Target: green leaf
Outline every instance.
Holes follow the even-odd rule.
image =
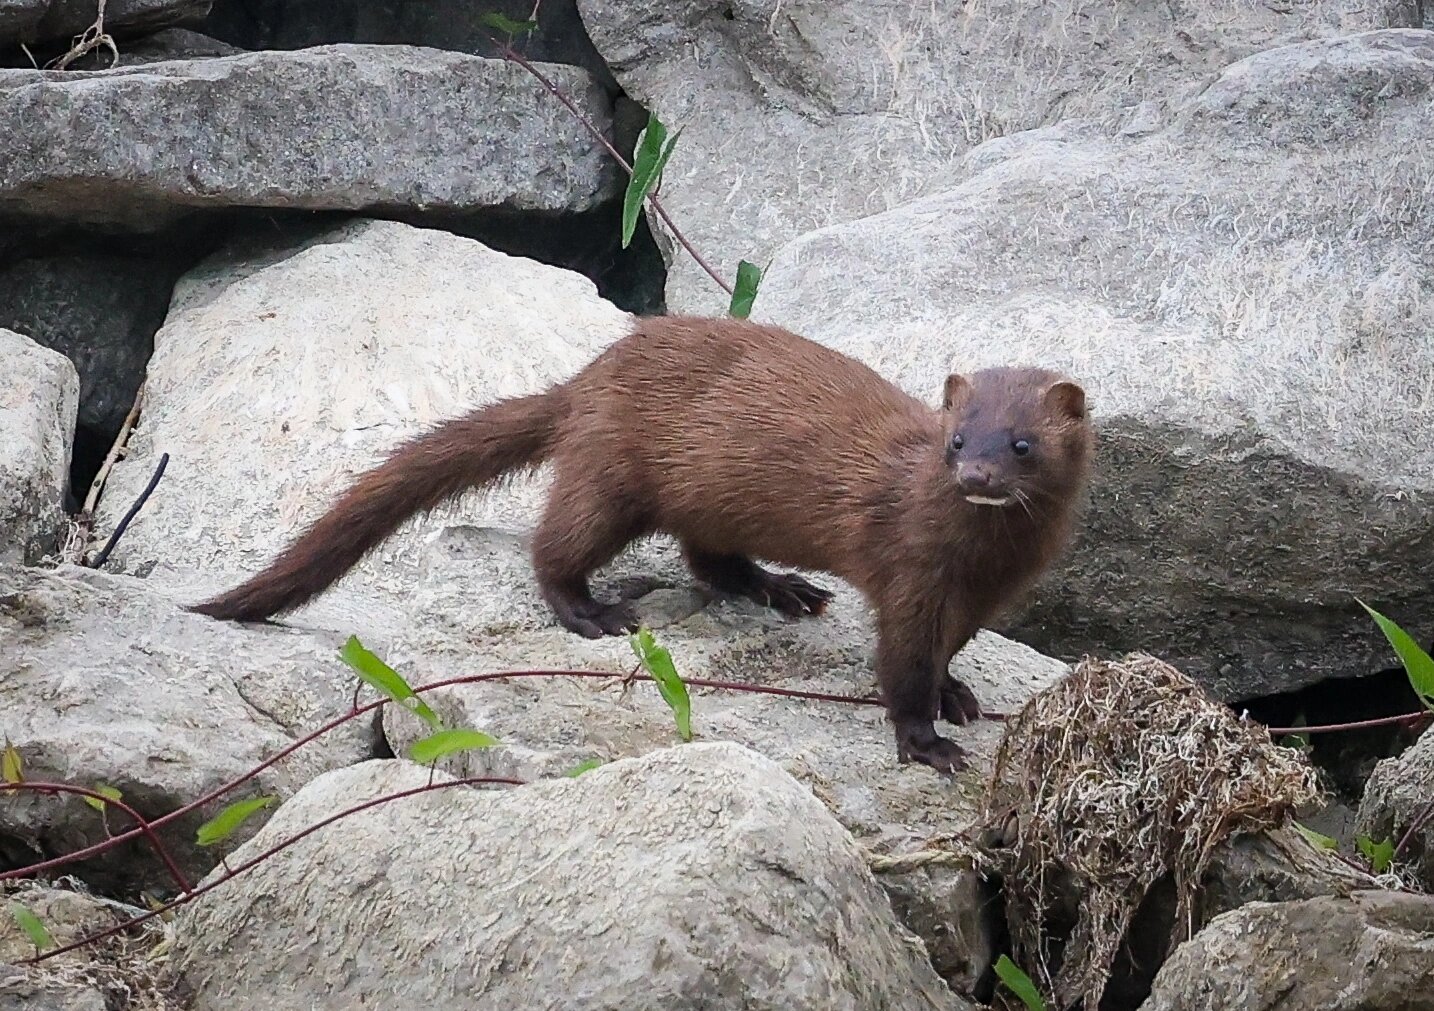
[[[642,665],[657,684],[660,694],[673,713],[679,734],[684,741],[690,741],[692,737],[689,696],[685,683],[677,672],[669,651],[657,644],[651,632],[644,628],[630,636],[629,641]]]
[[[442,730],[415,742],[410,749],[410,758],[415,762],[426,765],[455,752],[490,747],[500,743],[497,739],[485,733],[473,730],[460,728]]]
[[[204,847],[211,846],[226,839],[251,816],[261,810],[273,805],[277,798],[270,796],[262,796],[236,802],[229,805],[213,818],[201,825],[197,833],[197,845]]]
[[[650,114],[649,121],[633,160],[633,169],[625,195],[621,223],[621,245],[625,250],[632,240],[643,202],[659,178],[682,131],[680,130],[668,141],[666,129],[655,114]]]
[[[745,260],[741,260],[738,267],[737,276],[729,308],[729,315],[735,318],[744,319],[750,315],[762,276],[762,271],[754,264]]]
[[[535,20],[514,20],[499,12],[488,12],[481,16],[480,23],[511,36],[517,36],[535,30],[539,23]]]
[[[1401,660],[1413,689],[1427,708],[1434,710],[1434,660],[1397,624],[1366,605],[1362,601],[1358,601],[1377,623]]]
[[[1045,1004],[1036,987],[1029,977],[1007,956],[1002,954],[993,967],[1001,980],[1024,1004],[1029,1011],[1045,1011]]]
[[[12,917],[24,932],[37,950],[53,947],[55,943],[50,933],[38,916],[25,905],[17,901],[12,901],[9,906]]]
[[[0,757],[0,775],[5,782],[18,784],[24,781],[22,773],[23,765],[20,754],[7,737],[3,753]]]
[[[111,786],[103,784],[97,784],[91,789],[112,801],[120,801],[123,797],[122,792]],[[81,796],[85,802],[97,810],[103,812],[106,806],[105,801],[89,796]]]
[[[1326,836],[1311,829],[1296,821],[1292,823],[1294,828],[1309,842],[1316,848],[1337,851],[1339,847],[1338,841],[1332,837]]]
[[[416,695],[405,680],[377,656],[365,648],[355,636],[350,636],[339,655],[367,683],[391,699],[417,715],[435,729],[442,729],[442,724],[435,712]]]
[[[1357,845],[1360,851],[1370,863],[1372,869],[1375,874],[1383,874],[1388,870],[1393,860],[1395,849],[1393,841],[1387,838],[1377,843],[1368,837],[1360,836],[1357,840]]]
[[[590,758],[580,763],[564,775],[571,778],[576,778],[584,773],[600,766],[604,763],[602,759],[596,758]]]

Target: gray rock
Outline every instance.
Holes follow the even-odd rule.
[[[617,179],[601,150],[569,113],[521,69],[505,62],[412,47],[337,45],[296,52],[265,52],[93,72],[0,71],[0,128],[11,140],[0,153],[0,213],[91,223],[118,223],[139,231],[160,227],[185,209],[234,207],[339,210],[470,212],[486,209],[557,212],[586,210],[614,192]],[[608,98],[585,72],[548,64],[544,71],[566,90],[600,130],[609,128]]]
[[[7,0],[0,8],[0,46],[8,47],[20,43],[33,43],[43,41],[65,41],[86,31],[96,20],[98,6],[94,0]],[[185,20],[202,17],[209,12],[210,0],[109,0],[104,6],[104,24],[107,31],[153,29]]]
[[[264,637],[184,612],[143,581],[72,567],[54,570],[0,568],[0,733],[20,751],[27,780],[111,784],[148,819],[166,814],[247,772],[281,748],[351,707],[355,678],[337,658],[341,637],[288,632]],[[211,868],[221,854],[195,846],[195,828],[231,800],[266,792],[283,798],[325,769],[362,760],[375,752],[374,723],[356,720],[275,765],[231,797],[168,826],[163,837],[182,868],[194,878]],[[81,802],[25,793],[0,805],[0,849],[13,861],[60,855],[104,839],[102,816]],[[170,894],[176,887],[150,849],[136,842],[85,866],[89,884],[127,890],[146,886]],[[131,828],[122,812],[110,811],[108,822],[117,833]]]
[[[0,384],[0,564],[21,561],[35,562],[56,548],[66,523],[63,508],[78,406],[79,382],[74,366],[63,356],[9,330],[0,329],[0,361],[5,379]]]
[[[14,891],[0,891],[0,908],[5,908],[5,915],[0,916],[0,965],[19,962],[36,954],[34,945],[7,910],[11,903],[19,903],[32,912],[44,925],[57,946],[67,945],[110,927],[120,921],[114,909],[94,897],[79,892],[41,886],[28,885]]]
[[[1323,1011],[1372,1011],[1376,1009],[1427,1011],[1434,1006],[1434,900],[1427,896],[1363,890],[1346,897],[1327,896],[1286,903],[1252,903],[1216,918],[1191,940],[1178,947],[1157,975],[1151,996],[1140,1011],[1263,1011],[1287,1008],[1317,1008]]]
[[[0,1011],[109,1011],[103,992],[89,985],[48,977],[28,967],[12,966],[0,962]]]
[[[179,28],[169,28],[135,39],[126,39],[119,43],[121,65],[129,68],[176,60],[189,60],[238,55],[244,50],[191,30]],[[74,61],[67,69],[72,71],[109,69],[113,58],[107,48],[101,48]]]
[[[179,266],[156,257],[95,254],[32,257],[0,268],[0,324],[66,355],[80,374],[79,424],[111,437],[118,432],[144,377],[154,333],[164,319]]]
[[[1434,815],[1429,815],[1430,805],[1434,803],[1434,731],[1426,730],[1413,745],[1397,756],[1379,762],[1367,783],[1357,814],[1357,833],[1377,841],[1388,839],[1397,845],[1422,816],[1425,820],[1415,831],[1400,858],[1401,870],[1407,869],[1426,890],[1434,891]]]
[[[854,842],[811,794],[772,763],[733,744],[677,747],[566,779],[495,792],[457,788],[390,802],[300,841],[226,887],[223,901],[193,903],[181,914],[173,959],[181,982],[193,988],[195,1011],[258,1000],[273,1009],[345,1007],[379,988],[401,1007],[584,1009],[876,1009],[969,1008],[942,985],[919,944],[899,927]],[[373,762],[323,776],[282,807],[255,839],[234,854],[238,861],[344,807],[428,781],[428,771],[403,761]]]
[[[1081,538],[1065,564],[1046,581],[1021,632],[1035,645],[1066,655],[1140,649],[1160,654],[1229,699],[1267,694],[1384,665],[1387,646],[1352,598],[1377,601],[1394,613],[1420,613],[1434,602],[1419,545],[1434,537],[1434,448],[1423,434],[1434,417],[1434,344],[1434,277],[1425,252],[1434,239],[1434,176],[1422,167],[1434,163],[1434,32],[1393,30],[1270,50],[1230,68],[1203,92],[1172,108],[1172,125],[1131,142],[1050,131],[970,160],[980,169],[958,187],[879,215],[812,233],[780,251],[769,270],[754,316],[793,327],[866,361],[920,397],[934,398],[947,369],[1030,361],[1068,370],[1086,385],[1099,430],[1097,470]]]
[[[498,397],[534,391],[572,373],[628,328],[630,318],[597,297],[591,283],[575,274],[495,252],[472,240],[392,222],[358,220],[273,246],[250,244],[228,248],[192,270],[177,284],[168,320],[154,338],[143,423],[133,437],[127,457],[114,468],[97,514],[97,535],[106,537],[143,488],[164,452],[171,456],[163,481],[116,549],[115,564],[135,569],[161,561],[175,566],[236,571],[259,566],[359,471],[373,464],[392,446],[436,422]],[[538,489],[524,484],[440,515],[478,522],[533,515]],[[409,579],[393,563],[438,528],[420,523],[376,554],[364,570],[396,586]]]
[[[949,6],[894,0],[739,0],[721,5],[700,0],[579,0],[579,9],[595,43],[628,93],[685,133],[664,176],[663,199],[680,227],[729,279],[741,257],[762,265],[781,244],[813,229],[853,221],[948,187],[956,158],[983,141],[1066,120],[1087,119],[1101,129],[1118,129],[1137,109],[1145,120],[1160,119],[1163,104],[1233,61],[1278,44],[1369,29],[1418,25],[1419,4],[1413,0],[1353,5],[1318,2],[1272,5],[1200,0],[1168,5],[1092,5],[1076,0],[1004,0]],[[727,299],[684,253],[674,250],[666,301],[673,311],[725,311]]]

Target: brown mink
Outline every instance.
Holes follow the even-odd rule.
[[[633,540],[661,532],[676,537],[693,575],[719,592],[746,596],[791,616],[821,613],[833,595],[798,575],[769,572],[752,559],[834,574],[861,590],[877,613],[877,679],[902,762],[917,761],[948,772],[965,766],[961,748],[935,732],[935,716],[963,725],[981,712],[969,688],[948,676],[949,661],[982,625],[1029,586],[1065,544],[1093,450],[1082,388],[1059,374],[1034,368],[995,368],[946,378],[941,410],[924,405],[848,356],[778,328],[743,321],[661,317],[642,319],[573,378],[546,391],[477,408],[399,446],[382,464],[360,476],[332,507],[253,579],[191,609],[222,619],[257,620],[293,609],[325,590],[412,516],[510,473],[551,461],[554,478],[531,550],[541,593],[563,627],[587,637],[621,633],[637,625],[630,607],[594,600],[588,578]]]

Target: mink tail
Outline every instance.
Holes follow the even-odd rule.
[[[187,608],[191,611],[226,620],[259,620],[296,608],[327,589],[412,516],[428,511],[463,492],[493,483],[509,473],[541,464],[553,451],[558,423],[566,412],[566,390],[560,386],[542,393],[498,402],[452,420],[399,446],[383,463],[360,476],[329,511],[286,548],[264,570],[228,592]]]

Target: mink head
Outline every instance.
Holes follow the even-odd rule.
[[[1092,450],[1092,436],[1082,388],[1062,375],[1044,369],[1003,367],[947,377],[944,394],[943,417],[946,462],[960,498],[977,507],[1014,507],[1031,514],[1046,506],[1067,506],[1085,479]]]

